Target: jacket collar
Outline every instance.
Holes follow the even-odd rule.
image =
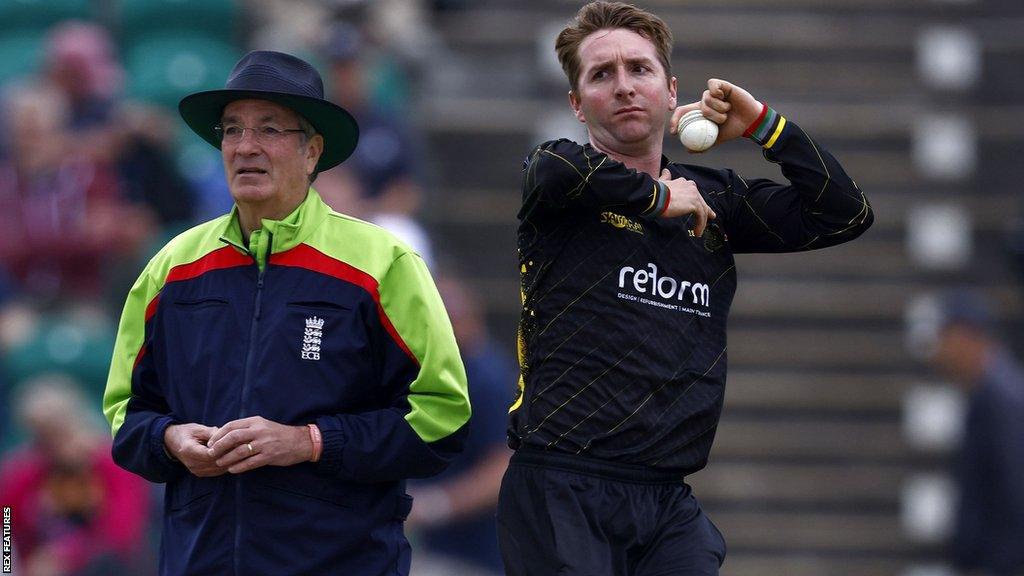
[[[263,234],[269,234],[272,239],[270,253],[279,253],[292,249],[306,240],[331,211],[315,189],[310,187],[304,200],[292,213],[280,220],[262,219]],[[220,240],[231,245],[245,253],[253,253],[243,240],[237,205],[234,205],[229,213],[225,226],[221,231]]]

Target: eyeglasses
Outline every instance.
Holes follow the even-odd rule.
[[[269,144],[282,140],[288,133],[304,133],[303,129],[280,129],[273,126],[267,125],[256,127],[247,127],[235,124],[224,125],[219,124],[214,127],[214,131],[220,141],[224,143],[233,145],[241,142],[246,131],[250,131],[257,142]]]

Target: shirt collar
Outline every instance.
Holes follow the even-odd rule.
[[[277,253],[289,250],[302,243],[327,216],[331,210],[314,188],[310,187],[304,200],[292,213],[280,220],[262,219],[262,229],[271,235],[273,239],[270,253]],[[242,235],[237,205],[233,205],[219,239],[245,252],[249,252]]]

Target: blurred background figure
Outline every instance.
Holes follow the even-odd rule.
[[[344,168],[352,174],[341,184],[333,174],[315,184],[318,190],[327,189],[325,200],[337,210],[367,219],[393,232],[420,254],[429,265],[433,265],[432,246],[427,232],[416,219],[422,200],[423,192],[418,178],[419,160],[415,147],[415,129],[404,119],[403,100],[392,96],[402,90],[399,72],[388,61],[376,59],[366,43],[364,31],[348,23],[338,22],[329,28],[324,51],[327,59],[329,99],[349,109],[359,123],[360,137],[358,147]]]
[[[149,487],[144,481],[117,467],[110,457],[110,441],[96,417],[96,413],[70,379],[49,374],[27,382],[15,399],[16,419],[28,435],[28,443],[5,458],[0,469],[0,490],[4,506],[12,507],[12,537],[21,562],[15,572],[29,576],[98,576],[115,574],[142,575],[155,573],[155,564],[148,547]]]
[[[0,223],[6,232],[0,242],[0,264],[10,271],[21,292],[40,302],[51,304],[61,300],[99,300],[102,294],[105,265],[133,252],[150,232],[148,218],[122,200],[112,165],[90,156],[90,148],[65,132],[71,105],[61,92],[51,86],[39,84],[10,90],[4,103],[7,133],[11,141],[8,157],[0,159]]]
[[[967,406],[962,439],[955,467],[959,500],[954,520],[951,542],[954,560],[958,567],[983,575],[1008,576],[1024,573],[1024,371],[998,336],[990,305],[979,293],[963,290],[944,294],[941,299],[941,315],[937,344],[932,360],[939,371],[963,389]]]
[[[193,193],[172,162],[169,146],[173,131],[166,115],[150,107],[123,100],[124,72],[109,34],[98,24],[74,20],[58,24],[45,34],[40,69],[11,85],[4,95],[1,133],[7,142],[0,158],[0,198],[5,235],[0,258],[27,296],[48,306],[88,300],[107,305],[106,294],[123,292],[119,275],[131,274],[161,227],[177,227],[189,222],[193,214]]]
[[[466,370],[473,412],[470,422],[470,434],[463,453],[444,473],[427,481],[411,483],[409,489],[414,498],[413,511],[406,522],[413,539],[412,573],[421,576],[457,574],[461,576],[491,576],[503,573],[497,542],[495,519],[498,490],[511,453],[506,442],[507,412],[516,391],[517,374],[511,359],[488,335],[483,310],[477,298],[458,277],[441,275],[437,279],[437,285],[450,317]]]
[[[116,51],[110,36],[103,27],[93,23],[70,21],[57,26],[49,34],[43,80],[59,89],[69,103],[69,115],[66,126],[74,140],[97,161],[110,162],[115,166],[118,182],[125,200],[150,209],[160,225],[185,226],[193,216],[193,193],[172,162],[170,151],[173,133],[173,121],[158,110],[124,98],[124,70],[117,58]]]

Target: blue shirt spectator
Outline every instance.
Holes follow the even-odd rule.
[[[964,433],[955,471],[959,482],[959,503],[951,546],[954,561],[960,569],[978,571],[988,576],[1010,576],[1024,571],[1024,428],[1024,373],[1002,344],[996,333],[994,318],[989,303],[976,293],[961,290],[947,293],[942,297],[940,327],[933,360],[939,370],[964,389],[968,399]]]
[[[465,368],[473,408],[468,439],[463,452],[446,471],[428,481],[415,483],[409,490],[416,500],[407,524],[415,533],[417,540],[436,559],[456,561],[459,574],[503,574],[497,539],[495,516],[499,486],[511,453],[507,447],[506,428],[507,413],[516,391],[517,370],[511,358],[490,340],[485,329],[482,310],[476,298],[457,280],[450,276],[438,277],[437,286],[450,316]]]

